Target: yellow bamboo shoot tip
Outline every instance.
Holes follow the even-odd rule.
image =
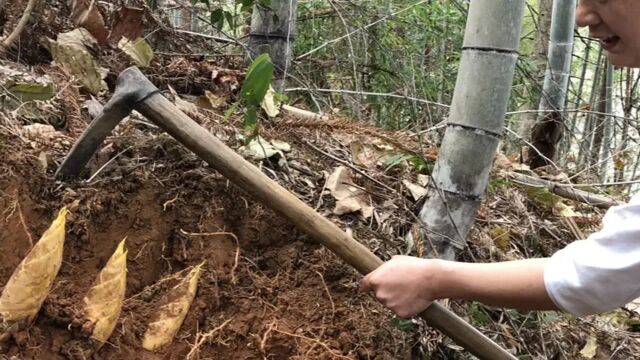
[[[84,311],[85,315],[94,325],[91,337],[93,340],[97,341],[100,346],[109,338],[115,327],[121,311],[126,289],[126,260],[127,252],[125,248],[126,237],[119,244],[111,257],[105,266],[98,275],[84,299]]]
[[[161,301],[162,305],[158,308],[157,314],[152,322],[150,322],[143,339],[143,348],[152,351],[167,345],[171,343],[183,322],[186,316],[197,291],[197,286],[199,278],[204,262],[192,269],[174,288],[170,289]]]
[[[49,228],[42,236],[25,257],[11,276],[0,296],[0,319],[5,325],[9,323],[24,322],[26,326],[34,319],[50,290],[52,284],[61,266],[65,234],[66,217],[68,210],[63,207]]]

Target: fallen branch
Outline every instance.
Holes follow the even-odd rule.
[[[612,198],[573,188],[572,188],[570,184],[562,184],[534,177],[514,172],[507,173],[507,177],[527,185],[536,186],[544,186],[551,192],[561,197],[562,197],[584,203],[600,208],[605,209],[622,204],[622,202]]]
[[[5,51],[9,49],[18,38],[28,22],[38,0],[29,0],[26,7],[25,11],[22,16],[19,22],[15,28],[9,36],[4,39],[0,45],[0,54],[4,53]]]

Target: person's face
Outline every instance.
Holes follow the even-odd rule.
[[[579,0],[576,16],[577,25],[581,27],[589,26],[590,36],[599,39],[611,64],[619,66],[640,67],[640,0]]]

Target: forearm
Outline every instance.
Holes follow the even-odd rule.
[[[440,261],[437,266],[441,269],[437,272],[436,281],[438,282],[436,296],[440,298],[462,299],[478,301],[490,305],[527,310],[557,310],[557,306],[552,301],[547,294],[544,283],[544,269],[548,259],[537,259],[523,260],[495,263],[468,263]]]

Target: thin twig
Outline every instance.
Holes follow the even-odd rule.
[[[205,34],[191,31],[179,29],[173,29],[173,31],[194,36],[201,37],[214,40],[221,42],[238,44],[240,42],[236,40],[229,38],[224,38],[222,37]]]
[[[130,146],[125,149],[121,151],[114,156],[110,159],[102,166],[87,180],[86,179],[86,183],[90,183],[110,164],[117,158],[132,148],[134,146]]]
[[[0,54],[10,48],[23,31],[28,22],[38,0],[29,0],[26,7],[25,11],[22,16],[19,22],[15,28],[9,36],[4,39],[0,45]]]
[[[387,97],[398,98],[424,104],[431,105],[439,106],[445,108],[450,108],[450,106],[445,104],[440,103],[426,100],[409,96],[392,93],[383,93],[360,91],[341,89],[308,88],[302,87],[286,88],[284,92],[302,91],[315,92],[337,93],[350,94],[363,96],[370,96]]]

